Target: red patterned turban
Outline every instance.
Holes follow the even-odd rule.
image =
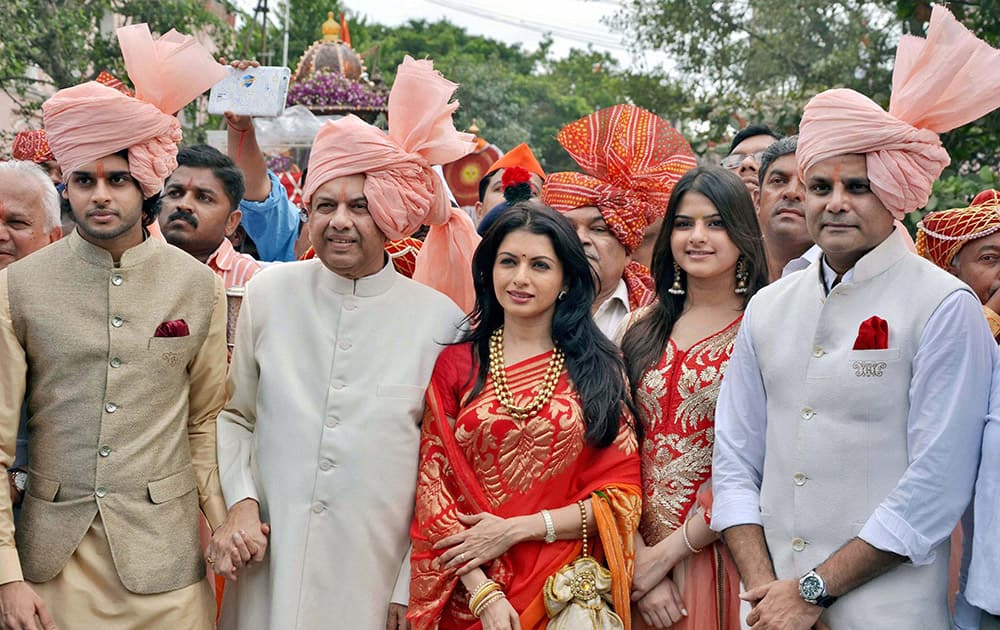
[[[664,216],[672,190],[682,175],[697,164],[689,143],[667,121],[644,109],[630,105],[616,105],[571,123],[559,132],[557,139],[579,166],[583,173],[562,172],[551,174],[544,183],[542,201],[562,213],[584,206],[596,206],[617,238],[630,253],[641,244],[645,229],[656,220]]]
[[[928,214],[917,225],[918,230],[916,244],[918,253],[938,266],[946,270],[950,269],[951,262],[964,245],[973,240],[984,237],[1000,230],[1000,199],[996,196],[987,196],[982,193],[976,199],[984,198],[982,203],[975,203],[969,207],[944,210]],[[997,191],[984,191],[995,195]]]
[[[46,134],[43,129],[18,132],[13,142],[12,149],[12,157],[16,160],[29,161],[39,164],[49,161],[56,160],[46,138]]]

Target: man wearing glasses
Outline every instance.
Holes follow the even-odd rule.
[[[732,142],[730,152],[721,162],[721,166],[734,172],[740,176],[752,197],[758,189],[758,172],[762,153],[773,143],[781,138],[779,134],[764,125],[750,125],[737,133]]]

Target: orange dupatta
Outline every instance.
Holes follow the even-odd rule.
[[[481,394],[464,406],[460,405],[474,382],[471,344],[448,347],[439,357],[427,395],[427,407],[424,418],[415,517],[411,532],[413,542],[409,615],[413,630],[476,630],[482,626],[468,610],[468,593],[454,574],[437,568],[438,551],[432,549],[435,542],[464,528],[455,514],[487,512],[506,518],[569,505],[578,500],[591,498],[600,536],[592,555],[606,562],[613,575],[615,610],[630,628],[629,600],[634,553],[633,540],[640,513],[640,469],[634,432],[624,421],[617,441],[605,449],[593,449],[583,442],[584,428],[579,400],[564,371],[552,399],[536,417],[522,423],[513,420],[500,406],[489,378]],[[541,593],[546,579],[580,555],[580,540],[562,540],[549,544],[537,540],[518,544],[498,559],[481,568],[501,585],[511,605],[519,612],[522,630],[542,630],[548,622]],[[507,367],[509,385],[519,405],[535,394],[548,364],[550,352]]]

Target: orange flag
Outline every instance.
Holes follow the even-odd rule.
[[[340,18],[341,33],[340,33],[342,41],[351,47],[351,42],[349,30],[348,25],[345,18],[345,14],[342,12]]]

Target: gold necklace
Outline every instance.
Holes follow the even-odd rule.
[[[516,420],[523,421],[533,417],[551,398],[564,366],[564,355],[560,348],[555,347],[540,389],[538,395],[525,406],[518,406],[514,404],[514,399],[507,382],[503,349],[503,327],[501,326],[492,333],[489,344],[489,369],[499,401],[511,416]]]

